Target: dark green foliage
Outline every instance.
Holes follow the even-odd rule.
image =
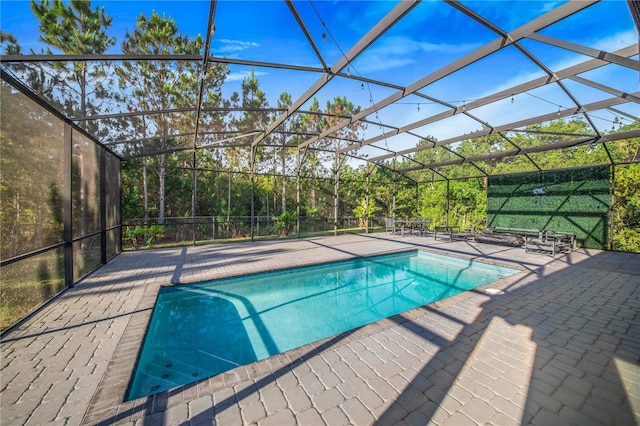
[[[2,267],[2,285],[0,285],[0,330],[4,330],[41,304],[64,288],[64,270],[63,249],[57,249]]]
[[[124,227],[124,232],[123,239],[130,242],[135,250],[138,246],[138,242],[141,238],[145,243],[145,247],[150,248],[157,237],[163,237],[165,233],[165,227],[160,225],[142,226],[138,225],[134,227]]]
[[[116,43],[116,38],[108,36],[107,32],[111,26],[113,18],[105,12],[105,6],[92,8],[91,1],[83,0],[71,0],[65,4],[62,0],[31,0],[31,10],[39,21],[40,40],[48,46],[46,53],[52,53],[49,46],[66,54],[103,54]],[[59,72],[52,82],[61,95],[65,113],[71,116],[85,116],[99,113],[102,104],[109,94],[104,85],[108,78],[105,71],[106,64],[98,62],[79,61],[66,63],[54,63],[54,68]],[[95,136],[105,136],[97,126],[88,126],[87,130]],[[80,122],[81,127],[87,123]],[[40,78],[42,82],[47,78]]]
[[[640,163],[636,163],[616,167],[615,172],[615,180],[614,184],[615,192],[612,222],[613,220],[613,250],[627,251],[631,252],[640,253],[640,191],[638,188],[640,184]]]
[[[609,214],[611,201],[610,166],[599,166],[586,168],[493,176],[489,177],[487,208],[487,226],[491,228],[496,227],[509,227],[539,229],[544,229],[556,232],[570,232],[575,233],[580,246],[586,248],[607,249],[609,238]]]
[[[2,31],[0,31],[0,45],[3,54],[11,55],[22,54],[21,47],[18,43],[17,38],[13,34]]]
[[[278,216],[272,216],[272,220],[274,221],[274,231],[278,233],[280,237],[287,237],[291,229],[291,228],[295,226],[297,218],[297,212],[288,212],[286,211]]]

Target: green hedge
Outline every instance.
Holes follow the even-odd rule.
[[[509,227],[543,229],[558,232],[571,232],[575,233],[580,246],[586,248],[607,249],[609,238],[609,217],[611,198],[611,168],[606,166],[493,176],[488,177],[487,208],[487,227]]]

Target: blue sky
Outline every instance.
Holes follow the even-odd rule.
[[[406,86],[496,39],[498,35],[441,1],[424,1],[351,63],[350,74]],[[219,1],[216,10],[216,29],[212,43],[212,54],[216,56],[317,67],[321,65],[284,1]],[[313,0],[294,3],[328,65],[332,65],[397,4],[389,1],[335,1]],[[421,92],[457,106],[543,75],[543,71],[513,47],[508,47],[430,85]],[[637,42],[637,33],[624,0],[601,1],[575,16],[542,30],[542,34],[607,51],[619,49]],[[109,52],[119,53],[124,34],[135,27],[136,16],[156,10],[174,18],[182,33],[193,35],[206,32],[209,1],[94,1],[93,5],[104,4],[107,12],[114,17],[111,33],[119,41]],[[479,117],[493,123],[508,123],[536,111],[541,114],[574,105],[564,92],[556,87],[547,87],[528,95],[515,96],[514,102],[500,102],[475,111]],[[515,29],[566,2],[548,1],[464,1],[463,4],[507,32]],[[3,0],[0,5],[2,31],[13,32],[25,51],[39,49],[37,22],[26,1]],[[321,74],[277,70],[272,68],[254,68],[262,88],[268,95],[271,106],[275,106],[280,92],[290,92],[295,101]],[[395,90],[368,84],[363,91],[361,82],[345,78],[335,78],[317,94],[322,106],[335,96],[345,96],[364,108],[392,94]],[[411,95],[399,103],[379,111],[379,120],[401,126],[442,111],[443,107]],[[554,72],[590,58],[529,40],[520,43]],[[595,81],[628,92],[638,91],[638,77],[632,70],[611,65],[587,74]],[[477,130],[480,124],[460,115],[417,132],[443,139],[452,135]],[[253,69],[246,66],[232,66],[224,92],[240,91],[240,81]],[[572,89],[588,103],[611,96],[573,82],[568,82]],[[414,137],[398,137],[392,143],[400,149],[415,145]],[[638,115],[636,104],[620,107]],[[379,134],[379,129],[369,128],[367,137]],[[527,102],[526,110],[512,107]],[[603,117],[602,126],[609,126],[606,120],[614,117]]]

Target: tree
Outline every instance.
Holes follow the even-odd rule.
[[[61,0],[55,0],[51,3],[47,0],[38,1],[31,0],[31,10],[39,20],[40,40],[48,45],[66,54],[102,54],[115,43],[115,37],[109,37],[106,32],[111,25],[112,18],[105,13],[104,7],[92,10],[90,1],[82,0],[70,0],[66,6]],[[79,61],[70,63],[55,63],[54,68],[57,72],[54,82],[60,84],[64,112],[73,117],[78,115],[82,117],[99,112],[100,100],[106,98],[107,94],[102,85],[102,81],[105,77],[104,64],[85,61]],[[80,154],[77,166],[80,182],[84,182],[79,189],[81,235],[88,234],[89,199],[86,182],[88,178],[82,154]],[[47,80],[43,74],[39,75],[35,70],[30,73],[32,87],[36,81],[43,83]],[[96,136],[100,136],[97,127],[87,129]],[[53,91],[51,84],[48,89],[41,88],[42,91],[46,90]],[[80,99],[76,100],[75,93],[79,93]]]
[[[617,166],[615,172],[613,216],[614,229],[613,238],[613,249],[632,252],[640,253],[640,162],[640,138],[621,139],[607,144],[607,148],[616,161],[627,161],[631,164]],[[640,129],[640,122],[635,121],[629,124],[621,125],[618,131],[628,131]]]
[[[168,150],[175,148],[183,141],[179,138],[172,136],[172,129],[188,126],[194,128],[193,113],[171,113],[167,110],[174,108],[190,108],[195,109],[197,101],[199,63],[183,61],[125,61],[117,70],[121,88],[128,88],[132,91],[128,102],[130,108],[140,111],[159,111],[155,114],[146,116],[138,127],[143,139],[154,137],[153,141],[146,141],[144,145],[137,147],[144,153],[157,153],[158,190],[158,224],[164,224],[166,212],[166,182],[168,162],[176,159],[176,155],[166,154]],[[173,19],[153,11],[150,17],[140,14],[136,22],[136,28],[126,34],[121,47],[124,54],[200,54],[204,44],[201,34],[192,39],[187,35],[182,35]],[[206,96],[210,103],[220,99],[219,91],[227,71],[225,66],[210,66],[204,75],[209,91]],[[205,122],[205,127],[212,122]]]
[[[146,129],[151,128],[159,138],[159,146],[154,147],[159,151],[163,152],[173,140],[170,136],[170,116],[165,111],[175,103],[175,98],[182,95],[174,84],[175,79],[174,72],[170,63],[166,61],[153,62],[149,61],[125,62],[117,71],[120,79],[120,88],[133,87],[133,100],[141,111],[156,110],[161,111],[150,119],[150,125],[142,125],[142,138],[148,137]],[[155,54],[169,54],[181,48],[185,41],[178,34],[178,28],[174,21],[165,17],[160,17],[154,10],[148,19],[143,13],[138,17],[135,31],[125,34],[125,39],[122,44],[122,51],[126,54],[144,53]],[[158,156],[159,195],[158,224],[164,224],[165,214],[165,198],[166,154],[162,153]]]
[[[21,50],[21,46],[19,45],[17,40],[15,36],[11,33],[3,32],[5,31],[0,31],[0,45],[2,49],[2,53],[8,55],[17,55],[22,54]]]
[[[286,214],[287,208],[286,181],[286,176],[288,171],[287,166],[288,162],[287,160],[290,156],[293,150],[293,148],[287,146],[287,140],[286,133],[282,132],[279,139],[280,144],[279,153],[281,176],[281,212]],[[278,100],[278,109],[288,109],[292,104],[292,99],[290,94],[286,92],[282,92]],[[295,130],[300,130],[301,123],[297,116],[295,116],[289,119],[290,126]]]
[[[63,167],[62,144],[63,124],[47,111],[21,93],[14,90],[7,84],[0,85],[0,107],[0,136],[2,147],[0,160],[0,258],[5,259],[60,242],[62,238],[62,207],[61,202],[63,179],[62,173]]]
[[[46,0],[39,1],[31,0],[31,8],[35,16],[40,20],[39,29],[41,31],[40,40],[66,54],[102,54],[115,44],[116,38],[107,36],[107,30],[111,27],[112,17],[106,13],[104,6],[92,9],[90,0],[72,0],[66,5],[60,0],[54,0],[50,3]],[[78,115],[82,117],[99,112],[99,100],[109,96],[101,83],[107,77],[104,71],[105,63],[82,61],[78,61],[70,64],[58,63],[59,73],[66,76],[58,81],[65,84],[63,92],[65,96],[64,107],[66,113],[72,116]],[[81,95],[78,102],[73,94],[77,91]],[[87,129],[97,136],[97,129]]]
[[[310,179],[310,187],[309,204],[307,211],[313,214],[317,213],[317,205],[316,182],[317,174],[322,165],[317,151],[310,148],[320,145],[320,141],[315,141],[306,151],[306,158],[309,169]],[[318,99],[315,96],[309,109],[309,114],[304,114],[301,120],[302,129],[305,129],[307,134],[319,134],[323,128],[323,122]]]
[[[360,169],[361,174],[364,174],[366,184],[364,190],[365,191],[360,190],[360,195],[357,206],[353,208],[353,212],[354,216],[360,219],[360,228],[367,228],[367,221],[375,217],[378,211],[382,210],[382,208],[376,205],[375,198],[370,197],[369,179],[372,174],[375,174],[376,168],[375,166],[370,166],[369,164],[364,168]]]
[[[339,196],[340,174],[342,163],[338,151],[342,148],[356,140],[359,136],[359,132],[365,129],[364,123],[358,121],[345,126],[333,134],[325,138],[325,148],[335,153],[333,173],[334,177],[334,233],[337,233],[337,226],[339,211]],[[360,107],[357,107],[345,97],[338,96],[331,101],[327,101],[325,112],[326,115],[324,121],[326,128],[330,128],[344,120],[345,116],[352,116],[360,112]]]
[[[265,93],[259,88],[259,81],[252,70],[251,73],[242,80],[242,94],[234,93],[232,96],[232,106],[238,108],[242,108],[244,112],[238,117],[233,117],[229,124],[231,128],[239,133],[253,131],[266,128],[269,118],[267,113],[262,110],[268,107],[268,102]],[[253,148],[254,152],[247,152],[246,148],[237,146],[237,144],[231,144],[236,146],[229,147],[225,151],[225,157],[228,163],[229,168],[227,194],[227,219],[229,220],[232,208],[232,181],[231,177],[233,171],[240,171],[249,167],[254,170],[256,157],[259,155],[259,147]]]
[[[55,72],[51,72],[47,69],[48,65],[38,62],[30,64],[20,63],[7,63],[3,65],[9,68],[18,75],[22,75],[27,83],[36,94],[49,100],[51,104],[61,110],[63,109],[59,100],[53,94],[55,88],[60,86],[62,78]],[[17,39],[13,34],[0,31],[0,46],[4,54],[11,55],[22,55],[22,49]]]

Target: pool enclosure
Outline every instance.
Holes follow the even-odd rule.
[[[483,227],[534,221],[539,228],[557,222],[582,235],[582,242],[594,248],[634,250],[639,243],[637,197],[640,157],[638,29],[640,7],[636,1],[516,2],[303,2],[299,1],[245,2],[95,2],[78,5],[38,2],[2,2],[0,217],[1,221],[2,329],[101,265],[123,249],[155,242],[190,243],[237,237],[282,236],[382,226],[384,217],[428,217],[433,224],[461,224]]]

